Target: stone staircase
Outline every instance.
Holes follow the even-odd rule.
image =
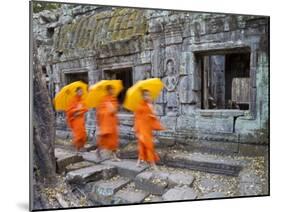
[[[190,172],[190,170],[213,173],[228,176],[237,177],[239,172],[242,168],[243,163],[226,158],[216,158],[215,156],[198,153],[160,152],[161,161],[161,165],[157,171],[152,169],[143,163],[140,167],[136,167],[136,159],[125,159],[126,154],[123,155],[123,159],[119,162],[112,161],[106,152],[102,152],[101,158],[98,158],[95,152],[84,152],[77,154],[60,148],[56,148],[55,153],[57,161],[58,172],[65,175],[65,178],[68,183],[78,190],[79,196],[85,196],[90,203],[87,205],[133,204],[133,203],[181,200],[187,200],[223,197],[227,196],[221,192],[210,192],[204,195],[199,194],[193,187],[193,183],[195,178]],[[129,156],[134,154],[127,154]]]

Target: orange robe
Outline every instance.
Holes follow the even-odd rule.
[[[159,121],[155,115],[153,110],[152,105],[144,101],[142,101],[135,112],[135,118],[134,129],[136,133],[138,140],[138,158],[141,160],[147,161],[151,163],[155,162],[159,160],[159,157],[154,148],[153,137],[152,131],[155,130],[164,130],[164,128]]]
[[[98,106],[96,116],[97,124],[99,128],[99,136],[97,144],[99,149],[105,149],[113,151],[117,150],[119,144],[118,139],[118,123],[117,112],[112,112],[112,108],[113,109],[117,111],[118,107],[118,103],[116,98],[112,96],[105,96],[104,98]]]
[[[84,146],[86,142],[87,136],[85,126],[85,114],[88,110],[85,105],[85,104],[79,96],[75,96],[71,101],[66,111],[66,113],[67,123],[71,130],[73,135],[73,144],[76,148],[78,150]]]

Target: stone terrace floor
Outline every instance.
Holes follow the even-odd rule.
[[[134,154],[135,149],[134,144],[122,149],[130,153],[127,159],[124,153],[121,162],[114,162],[110,157],[106,151],[102,151],[102,159],[98,158],[89,144],[84,151],[76,155],[71,146],[69,141],[57,140],[56,145],[55,153],[57,160],[59,186],[54,190],[45,189],[43,193],[50,202],[50,208],[60,208],[86,206],[93,206],[119,204],[129,204],[147,202],[157,202],[179,200],[187,200],[221,198],[245,196],[267,195],[268,191],[267,162],[264,156],[254,157],[231,156],[183,151],[177,148],[157,148],[162,162],[158,165],[159,171],[153,170],[145,164],[140,167],[135,167],[136,161]]]

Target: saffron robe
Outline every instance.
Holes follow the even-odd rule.
[[[135,112],[134,130],[135,130],[137,136],[138,142],[138,159],[146,161],[150,163],[154,163],[159,160],[159,157],[154,148],[153,136],[152,131],[155,130],[164,130],[164,128],[159,121],[156,116],[154,112],[151,104],[144,101],[142,101],[139,105]]]
[[[85,126],[85,114],[88,110],[85,104],[82,100],[81,97],[76,95],[73,98],[70,102],[66,112],[67,123],[71,130],[73,135],[73,144],[76,148],[78,150],[84,146],[86,142],[87,136]]]
[[[97,110],[96,116],[97,124],[99,129],[98,142],[97,141],[98,148],[102,149],[106,149],[112,151],[116,151],[118,147],[119,143],[118,138],[119,131],[118,133],[118,119],[117,115],[118,103],[116,97],[107,95],[109,96],[104,97],[100,104],[98,105]]]

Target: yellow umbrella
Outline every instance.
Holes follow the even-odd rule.
[[[149,90],[150,92],[151,98],[154,100],[158,97],[163,87],[163,85],[162,81],[158,78],[152,78],[150,79],[139,81],[134,85],[127,90],[126,95],[125,101],[123,106],[127,109],[133,111],[135,111],[142,98],[141,90],[144,89]]]
[[[103,97],[107,95],[106,86],[111,85],[114,89],[114,96],[118,96],[118,95],[121,91],[123,88],[122,81],[120,80],[102,80],[95,84],[90,87],[88,95],[86,99],[86,105],[91,108],[92,107],[97,107],[98,103],[99,104]]]
[[[67,109],[68,105],[71,100],[76,94],[76,89],[79,87],[81,87],[83,91],[83,94],[82,99],[85,99],[87,95],[88,91],[87,92],[88,85],[84,83],[81,81],[76,81],[65,86],[57,93],[54,99],[54,105],[56,110],[59,111],[63,111]]]

